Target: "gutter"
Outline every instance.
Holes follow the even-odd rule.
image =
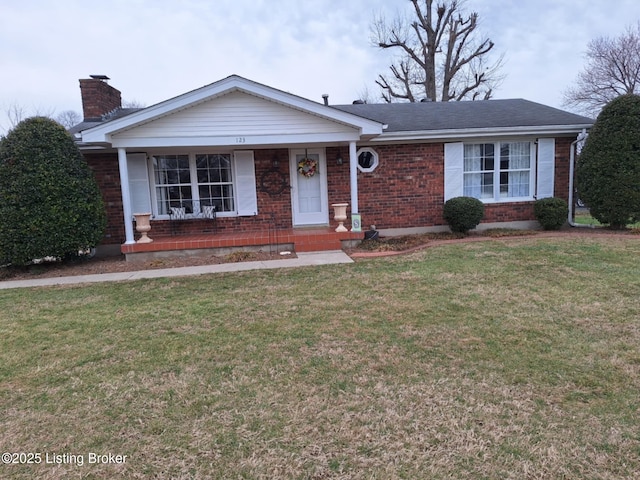
[[[583,129],[576,139],[576,140],[571,143],[570,150],[569,190],[568,215],[568,222],[571,227],[582,228],[595,228],[595,225],[588,225],[578,224],[574,222],[575,214],[574,189],[575,157],[576,148],[577,144],[585,140],[587,136],[586,129]]]
[[[551,136],[558,136],[572,134],[581,129],[584,131],[592,125],[577,124],[575,125],[557,125],[535,126],[501,127],[471,128],[431,130],[427,131],[394,131],[390,132],[386,131],[374,138],[370,140],[370,143],[383,143],[415,141],[434,141],[458,139],[502,137],[513,136],[530,137],[534,135],[538,137]]]

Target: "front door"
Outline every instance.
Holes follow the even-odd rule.
[[[329,221],[328,210],[326,164],[324,149],[290,150],[290,166],[292,182],[292,198],[293,226],[316,225],[328,225]]]

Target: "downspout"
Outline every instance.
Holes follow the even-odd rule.
[[[568,205],[569,209],[568,218],[568,222],[571,227],[590,228],[595,228],[595,225],[589,225],[577,224],[574,220],[575,214],[574,191],[575,154],[577,144],[583,141],[587,135],[584,128],[575,141],[571,142],[570,151],[570,160],[569,183],[569,200]]]

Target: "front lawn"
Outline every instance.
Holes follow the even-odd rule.
[[[588,211],[578,211],[574,216],[574,222],[579,225],[589,225],[595,227],[599,227],[603,225],[596,219],[592,217]],[[627,225],[628,228],[633,229],[640,229],[640,221],[632,224]]]
[[[84,286],[0,291],[0,452],[39,454],[40,464],[0,464],[0,478],[349,479],[535,479],[631,479],[640,476],[640,286],[638,237],[621,238],[500,239],[435,247],[407,255],[360,261],[350,265],[274,270]],[[98,453],[106,463],[88,463]],[[21,462],[28,457],[2,457]]]

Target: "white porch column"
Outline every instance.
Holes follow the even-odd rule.
[[[125,244],[131,244],[135,243],[132,220],[133,215],[130,197],[129,180],[126,151],[124,148],[118,148],[118,160],[121,185],[121,190],[123,206],[125,233]]]
[[[356,142],[353,141],[349,143],[349,154],[350,176],[351,207],[351,214],[359,213],[358,196],[358,184],[357,179],[358,167],[357,169],[358,162],[357,155]]]

